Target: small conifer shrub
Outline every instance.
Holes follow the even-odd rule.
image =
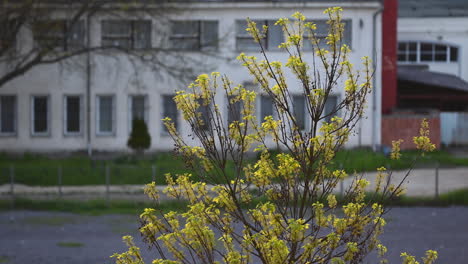
[[[127,145],[138,153],[140,153],[149,148],[151,144],[151,137],[149,134],[147,126],[144,120],[140,119],[133,119],[132,124],[132,130],[130,136],[128,140]]]

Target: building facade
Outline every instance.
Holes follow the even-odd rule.
[[[128,151],[127,143],[133,118],[140,118],[146,121],[152,140],[150,151],[164,151],[173,149],[172,142],[160,120],[167,116],[176,121],[177,129],[189,139],[190,127],[183,122],[172,100],[176,91],[184,88],[189,83],[183,83],[166,74],[155,74],[154,68],[132,60],[128,56],[117,51],[108,51],[107,54],[91,54],[90,58],[85,55],[71,59],[71,63],[64,62],[38,66],[0,89],[0,147],[1,151],[34,152],[77,151]],[[64,41],[65,48],[85,42],[88,36],[90,45],[114,45],[136,50],[141,50],[165,43],[185,56],[205,63],[193,66],[195,74],[216,71],[228,75],[235,84],[252,85],[253,79],[235,58],[242,52],[260,57],[258,47],[245,33],[245,18],[249,17],[258,24],[271,26],[266,44],[267,51],[271,59],[286,62],[288,55],[276,47],[282,42],[283,34],[272,25],[278,18],[288,17],[298,10],[318,25],[318,30],[324,32],[326,16],[322,11],[331,5],[328,1],[201,1],[190,4],[189,11],[176,14],[164,25],[158,25],[151,17],[134,19],[129,15],[119,19],[96,15],[83,22],[72,39]],[[353,48],[349,59],[358,67],[362,56],[372,57],[377,62],[381,60],[381,17],[382,5],[380,1],[363,0],[336,2],[344,8],[343,19],[346,23],[345,41]],[[365,118],[361,120],[349,142],[348,147],[380,145],[380,125],[381,111],[381,66],[376,63],[373,95],[369,95]],[[272,111],[267,99],[258,96],[257,115],[264,116]],[[45,36],[36,36],[31,32],[24,32],[20,40],[31,46]],[[343,87],[337,87],[329,101],[329,108],[341,98]],[[292,91],[300,95],[294,76],[287,71],[287,81]],[[168,32],[163,42],[158,37],[161,26]],[[312,60],[314,54],[312,49],[304,53],[308,60]],[[227,102],[220,93],[217,102]],[[206,56],[207,52],[216,56]]]
[[[429,71],[439,72],[454,75],[468,81],[468,44],[468,32],[467,28],[468,20],[468,2],[461,0],[429,0],[423,1],[411,0],[409,1],[400,1],[400,12],[398,22],[398,62],[402,65],[407,65],[418,64],[427,65]]]
[[[400,0],[398,10],[398,22],[397,31],[398,43],[396,56],[398,63],[398,86],[384,87],[383,94],[388,96],[382,97],[384,113],[382,127],[382,144],[391,145],[392,140],[403,138],[405,142],[401,148],[414,148],[411,137],[418,134],[418,125],[407,125],[420,123],[425,118],[431,121],[431,138],[437,147],[467,145],[468,141],[468,32],[468,0]]]

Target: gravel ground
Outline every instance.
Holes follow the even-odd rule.
[[[121,215],[87,216],[67,213],[24,211],[11,211],[9,212],[0,212],[0,263],[17,264],[26,263],[43,264],[113,263],[109,256],[115,252],[123,252],[126,248],[121,241],[121,236],[127,234],[133,235],[138,245],[143,249],[147,263],[153,253],[147,250],[136,230],[139,224],[137,216]],[[421,257],[427,249],[434,249],[439,251],[439,263],[463,264],[468,262],[468,226],[466,222],[468,218],[468,207],[431,208],[425,207],[413,207],[409,208],[393,208],[386,217],[388,222],[385,233],[381,238],[383,242],[389,248],[388,263],[401,263],[399,253],[404,251]],[[365,263],[378,263],[373,256],[369,256]]]

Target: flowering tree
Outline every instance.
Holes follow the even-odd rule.
[[[355,70],[348,60],[350,48],[341,42],[344,26],[341,20],[341,8],[329,8],[325,12],[329,17],[329,33],[324,46],[315,33],[316,25],[299,13],[295,13],[292,19],[283,18],[276,22],[284,31],[287,40],[280,45],[290,56],[285,65],[277,61],[270,61],[261,42],[269,28],[258,29],[253,21],[248,20],[248,31],[261,48],[262,60],[242,54],[238,58],[249,71],[261,88],[261,93],[270,96],[276,111],[276,117],[268,116],[258,121],[255,112],[256,92],[241,86],[234,86],[228,78],[217,73],[200,75],[187,91],[179,91],[175,98],[178,108],[192,128],[192,133],[199,145],[190,146],[176,130],[170,119],[165,119],[165,123],[175,142],[177,152],[186,158],[187,164],[202,181],[194,182],[190,174],[167,176],[166,196],[189,200],[187,212],[159,214],[157,209],[147,208],[141,215],[143,224],[140,230],[147,243],[159,252],[159,257],[151,263],[360,263],[370,251],[377,250],[382,258],[387,249],[377,239],[384,229],[384,209],[378,201],[403,194],[402,186],[389,184],[385,168],[380,168],[376,181],[376,203],[365,202],[365,189],[370,182],[357,176],[342,198],[343,204],[339,205],[333,191],[339,182],[349,175],[343,170],[333,170],[330,166],[337,152],[346,142],[356,123],[363,115],[366,96],[371,90],[372,73],[369,58],[363,57],[363,70]],[[306,127],[300,125],[292,101],[292,94],[285,77],[285,67],[293,73],[300,84],[310,125]],[[130,237],[124,237],[130,248],[127,252],[113,255],[118,263],[143,263],[140,253]],[[331,93],[340,89],[340,80],[344,81],[343,99],[330,113],[324,113],[325,102]],[[427,139],[427,129],[423,126],[420,137],[415,138],[419,148],[426,151],[435,148]],[[310,41],[316,50],[312,62],[305,61],[302,49],[304,41]],[[216,100],[228,97],[227,111],[236,121],[226,121]],[[159,198],[154,181],[144,189],[153,200]],[[437,257],[437,252],[428,251],[423,263],[433,263]],[[252,163],[246,157],[246,153],[253,151],[261,153],[259,159]],[[403,253],[403,263],[417,263],[414,257]],[[399,158],[399,142],[395,142],[392,157]],[[283,152],[275,155],[269,150],[272,146]],[[208,107],[211,111],[202,111]]]

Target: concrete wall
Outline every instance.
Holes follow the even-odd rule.
[[[9,83],[0,89],[0,94],[12,94],[17,95],[18,104],[17,135],[0,137],[0,150],[5,151],[63,151],[86,150],[88,141],[85,110],[88,103],[91,107],[90,132],[90,143],[93,150],[110,151],[128,151],[126,144],[129,134],[129,95],[146,95],[148,99],[148,125],[152,141],[151,150],[169,150],[173,148],[172,140],[163,131],[161,121],[162,117],[162,94],[173,94],[177,89],[183,89],[187,84],[171,79],[168,75],[155,74],[152,68],[138,63],[134,66],[127,57],[117,53],[112,53],[105,55],[93,55],[92,61],[90,102],[86,102],[86,84],[85,57],[75,58],[72,63],[38,66],[23,76]],[[198,5],[187,14],[178,14],[174,19],[195,20],[218,20],[221,40],[218,53],[221,58],[207,57],[195,52],[187,52],[187,56],[191,56],[205,62],[205,65],[194,65],[196,73],[218,71],[229,76],[235,84],[249,82],[253,80],[246,70],[235,59],[240,51],[235,50],[235,21],[249,17],[253,19],[276,19],[289,16],[296,11],[302,11],[309,19],[326,19],[323,10],[327,7],[326,3],[295,4],[261,3],[252,4],[228,3],[214,3],[203,5]],[[343,5],[345,10],[343,19],[352,19],[352,53],[349,59],[359,68],[361,57],[366,56],[372,57],[373,43],[372,27],[373,15],[380,6],[376,3],[349,3]],[[381,74],[380,63],[375,70],[376,86],[374,90],[376,100],[374,105],[371,94],[368,101],[365,119],[360,122],[357,128],[358,133],[350,138],[349,146],[370,146],[374,143],[380,144],[380,126],[374,124],[380,124],[381,103],[380,96]],[[116,127],[115,134],[110,136],[101,136],[96,134],[96,95],[114,95],[116,102]],[[63,96],[70,94],[81,95],[84,100],[83,109],[83,133],[77,136],[64,136],[64,113]],[[31,96],[38,94],[48,95],[50,99],[50,135],[41,137],[31,135]],[[95,17],[91,22],[91,44],[100,45],[100,17]],[[279,51],[270,51],[269,55],[271,60],[287,61],[287,53]],[[286,72],[288,84],[293,91],[300,92],[296,80],[290,72]],[[381,60],[381,32],[377,32],[376,62]],[[188,139],[189,127],[180,120],[180,130]],[[338,95],[344,93],[341,86],[333,92]],[[310,52],[305,55],[307,60],[311,61],[314,53]],[[379,15],[376,28],[381,28]],[[153,31],[153,45],[157,42]],[[247,53],[260,57],[260,53]],[[220,102],[225,102],[223,97],[219,95]]]

